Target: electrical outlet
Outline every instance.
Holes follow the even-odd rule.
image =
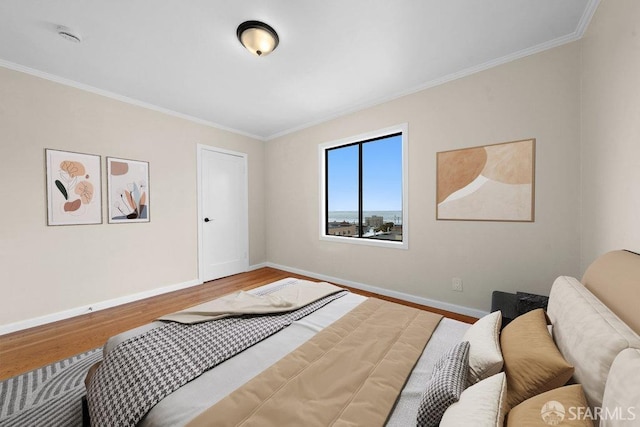
[[[452,290],[455,291],[459,292],[463,292],[463,283],[461,278],[454,277],[453,279],[452,277]]]

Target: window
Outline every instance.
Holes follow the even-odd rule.
[[[321,197],[321,209],[320,239],[407,249],[407,194],[406,190],[407,162],[407,125],[377,131],[371,133],[320,145]]]

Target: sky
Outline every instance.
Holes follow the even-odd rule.
[[[363,144],[363,211],[402,211],[402,139],[401,135],[391,137]],[[358,211],[358,144],[328,151],[328,189],[329,211]]]

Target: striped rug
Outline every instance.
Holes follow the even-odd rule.
[[[100,348],[89,351],[7,380],[0,383],[0,427],[21,427],[30,426],[61,427],[82,426],[82,414],[81,399],[85,392],[84,379],[90,366],[102,359],[102,352]]]

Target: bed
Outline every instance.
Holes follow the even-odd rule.
[[[547,313],[537,309],[514,320],[500,333],[501,313],[491,313],[471,325],[410,308],[336,290],[321,298],[332,298],[300,318],[215,365],[153,402],[149,410],[131,419],[129,403],[112,404],[114,411],[129,410],[117,424],[146,426],[253,425],[374,425],[511,426],[548,425],[563,419],[571,425],[640,426],[640,313],[640,256],[627,251],[616,251],[603,255],[590,266],[581,281],[561,275],[552,285]],[[89,405],[95,425],[107,425],[96,408],[123,392],[106,391],[110,371],[130,382],[128,388],[145,389],[146,376],[119,372],[124,368],[105,367],[124,346],[166,328],[167,321],[158,321],[113,337],[104,345],[105,363],[92,369],[87,377]],[[251,291],[246,297],[253,305],[269,298],[277,300],[292,289],[309,285],[294,279],[285,279]],[[161,357],[158,347],[154,344],[142,346],[155,357]],[[138,349],[133,358],[136,364],[147,356]],[[200,316],[205,312],[192,309],[186,314]],[[346,337],[361,334],[354,344]],[[167,363],[169,367],[184,364],[175,360]],[[164,379],[174,375],[162,369]],[[269,317],[260,311],[255,317]],[[207,348],[218,344],[207,341]]]

